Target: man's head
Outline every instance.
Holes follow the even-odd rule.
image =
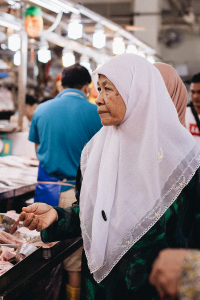
[[[190,87],[190,94],[191,100],[194,106],[197,113],[200,114],[200,73],[196,74],[192,77]]]
[[[62,84],[63,88],[71,88],[81,90],[86,96],[89,90],[89,85],[91,82],[91,77],[87,69],[79,64],[77,63],[73,65],[65,68],[64,69],[62,73]]]
[[[31,121],[32,118],[35,110],[37,107],[39,103],[38,102],[34,97],[30,95],[26,95],[26,104],[25,109],[26,117]]]

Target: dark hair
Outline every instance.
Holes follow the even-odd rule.
[[[65,68],[64,69],[62,73],[62,85],[65,89],[66,87],[70,88],[80,89],[86,84],[90,84],[91,82],[91,77],[88,70],[83,66],[78,63],[77,63],[73,65]]]
[[[30,104],[28,105],[32,106],[36,103],[38,103],[39,104],[37,100],[38,99],[36,99],[32,96],[27,94],[26,97],[26,104]]]
[[[191,80],[191,83],[199,83],[200,81],[200,73],[198,73],[194,75]]]

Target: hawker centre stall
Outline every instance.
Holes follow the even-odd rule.
[[[125,52],[138,54],[153,62],[162,60],[152,48],[134,36],[132,31],[126,29],[81,5],[66,0],[0,0],[0,245],[0,299],[24,299],[28,300],[37,299],[52,299],[57,300],[61,285],[51,279],[55,277],[61,283],[60,263],[82,245],[82,239],[68,240],[47,245],[43,244],[37,232],[32,233],[24,228],[23,224],[19,222],[18,218],[23,206],[33,203],[39,163],[36,156],[34,144],[28,141],[28,137],[30,122],[26,114],[26,94],[36,97],[39,103],[55,97],[59,91],[61,73],[63,68],[78,62],[87,68],[91,72],[114,56]],[[94,102],[96,94],[92,83],[90,89],[89,101]]]

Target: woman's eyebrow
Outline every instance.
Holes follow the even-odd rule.
[[[112,84],[107,80],[103,80],[105,81],[101,82],[101,85],[105,86],[107,84]],[[99,80],[97,83],[98,86],[100,86]]]
[[[104,80],[102,83],[102,85],[103,85],[106,86],[104,85],[109,84],[109,81],[108,80]]]

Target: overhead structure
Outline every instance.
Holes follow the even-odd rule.
[[[67,29],[68,33],[68,37],[75,40],[82,37],[87,40],[87,38],[84,32],[84,28],[85,27],[84,21],[90,22],[93,23],[94,31],[93,29],[92,35],[97,33],[97,26],[103,26],[100,28],[104,28],[106,36],[106,30],[113,34],[113,39],[116,33],[124,39],[125,45],[131,43],[137,47],[141,51],[148,55],[156,55],[156,51],[154,49],[137,38],[131,33],[126,30],[122,27],[111,21],[94,12],[87,8],[79,4],[74,3],[70,1],[60,0],[24,0],[25,3],[31,3],[31,5],[35,4],[45,8],[53,12],[59,13],[60,11],[70,16],[65,24],[65,28]],[[105,48],[112,49],[112,42],[110,39],[106,39]],[[74,34],[75,32],[78,34],[74,35],[73,34],[70,27],[76,26],[76,30],[73,30]],[[88,34],[88,40],[93,41],[93,37]],[[83,37],[81,34],[81,29],[83,29]],[[96,49],[101,49],[99,45]],[[50,19],[52,16],[49,13]],[[80,43],[84,44],[81,40]],[[46,17],[47,15],[46,11],[45,13]],[[63,19],[60,21],[63,22]],[[80,19],[84,18],[84,20]]]
[[[152,56],[156,59],[157,54],[155,49],[148,45],[131,33],[119,25],[83,6],[67,0],[24,0],[20,2],[26,9],[29,7],[39,6],[42,10],[42,16],[44,21],[51,22],[50,27],[45,26],[39,35],[39,36],[44,36],[48,42],[58,45],[62,47],[67,47],[71,51],[75,51],[83,55],[88,55],[89,59],[93,59],[98,63],[102,63],[106,61],[112,56],[126,52],[130,52],[131,47],[135,50],[131,53],[138,53],[144,56]],[[17,31],[23,30],[24,23],[22,19],[13,16],[7,13],[1,13],[2,18],[1,18],[0,22],[6,22],[7,26]],[[17,3],[17,0],[12,0],[13,3]],[[44,56],[44,51],[40,51]],[[103,56],[105,60],[101,60]],[[4,0],[9,3],[9,0]],[[38,58],[42,56],[39,55]]]
[[[50,42],[60,46],[62,44],[64,48],[68,42],[70,44],[69,49],[71,51],[76,51],[81,54],[85,54],[90,55],[89,58],[105,56],[106,60],[115,55],[126,52],[127,47],[134,46],[138,52],[142,53],[146,56],[153,55],[155,58],[157,54],[154,48],[151,47],[119,25],[111,21],[87,8],[79,4],[64,0],[21,0],[21,6],[24,2],[26,8],[30,6],[39,6],[42,10],[43,19],[53,23],[49,28],[44,27],[44,30],[39,34],[44,36]],[[0,25],[10,27],[17,31],[19,31],[24,27],[23,20],[6,13],[1,12]],[[62,28],[62,33],[58,34],[57,27]],[[52,35],[56,35],[56,39],[52,40]],[[18,0],[12,0],[13,3],[18,3]],[[73,41],[79,43],[78,47]],[[93,29],[88,32],[89,27]],[[6,0],[10,4],[10,0]]]
[[[132,53],[136,53],[145,57],[153,56],[153,61],[157,59],[160,60],[154,48],[148,45],[121,26],[83,6],[67,0],[1,0],[4,4],[4,9],[0,13],[0,32],[5,32],[9,38],[8,46],[13,55],[13,66],[17,66],[18,74],[18,99],[19,125],[22,129],[22,119],[24,115],[25,98],[27,79],[27,67],[28,63],[33,65],[36,60],[41,63],[47,63],[51,60],[52,54],[51,50],[55,48],[52,44],[62,47],[61,52],[62,62],[63,66],[69,66],[77,61],[77,56],[80,63],[86,67],[91,72],[98,66],[104,63],[114,56],[125,52]],[[31,27],[31,29],[40,29],[36,32],[30,31],[28,27],[28,17],[34,23],[37,17],[39,22],[37,28]],[[26,12],[35,9],[32,14]],[[35,14],[41,10],[41,14]]]
[[[12,30],[20,31],[22,28],[22,20],[15,17],[7,13],[1,12],[0,13],[0,26],[5,26],[3,27],[14,29]]]

